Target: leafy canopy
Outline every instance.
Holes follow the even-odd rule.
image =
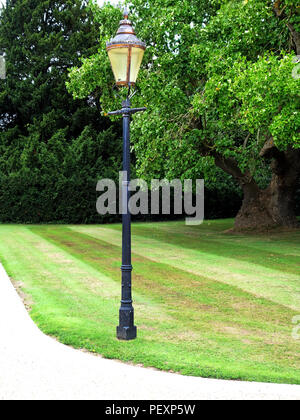
[[[217,177],[212,158],[215,154],[234,159],[243,171],[250,171],[252,175],[263,182],[268,178],[268,169],[259,154],[267,138],[272,136],[277,147],[281,150],[300,147],[299,132],[300,125],[299,106],[299,79],[292,77],[294,65],[295,47],[291,34],[299,30],[298,1],[288,0],[278,2],[261,0],[186,1],[154,0],[149,1],[131,0],[131,12],[138,36],[147,42],[148,47],[139,77],[138,86],[140,94],[135,96],[135,104],[148,106],[148,112],[134,117],[132,137],[139,171],[145,178],[158,177],[196,177],[203,173],[208,182],[215,182]],[[116,31],[122,13],[110,5],[100,8],[93,2],[91,8],[100,27],[100,43],[98,53],[82,62],[82,67],[71,69],[68,87],[76,98],[81,98],[98,89],[101,93],[101,102],[104,112],[120,107],[120,97],[115,94],[112,88],[114,83],[104,44]]]

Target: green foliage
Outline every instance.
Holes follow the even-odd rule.
[[[134,117],[132,136],[139,175],[148,180],[153,177],[182,178],[204,176],[207,186],[222,190],[225,184],[232,189],[232,178],[214,168],[212,157],[216,152],[225,158],[233,158],[243,172],[249,171],[261,186],[265,188],[270,178],[269,166],[259,155],[267,136],[273,136],[276,146],[282,150],[299,147],[299,81],[292,77],[293,44],[291,40],[290,24],[296,32],[299,27],[297,0],[276,2],[263,0],[205,1],[131,0],[131,11],[138,35],[148,46],[139,78],[138,87],[141,93],[134,98],[141,105],[148,106],[148,112]],[[118,106],[120,98],[111,95],[113,80],[105,50],[105,41],[115,33],[120,15],[119,11],[107,6],[99,9],[94,3],[92,7],[96,21],[101,25],[101,43],[98,53],[70,72],[69,88],[76,98],[82,98],[97,87],[101,92],[101,103],[105,112]],[[279,7],[280,16],[276,15],[275,7]],[[92,82],[87,81],[92,76]]]
[[[257,133],[260,129],[260,134],[267,136],[269,132],[273,137],[275,144],[278,149],[284,150],[289,146],[296,148],[300,148],[300,115],[299,111],[300,105],[300,97],[299,92],[300,84],[298,80],[291,77],[294,67],[293,56],[287,56],[280,58],[273,55],[260,58],[254,65],[249,66],[237,76],[232,89],[241,104],[240,111],[240,124],[252,133]]]
[[[1,11],[0,22],[0,46],[5,50],[7,65],[7,79],[0,83],[0,217],[1,222],[46,222],[57,221],[74,223],[100,221],[95,208],[96,196],[96,186],[98,179],[104,177],[117,178],[121,156],[118,125],[113,126],[108,119],[101,118],[98,94],[75,101],[65,88],[69,67],[80,65],[80,59],[95,54],[98,46],[99,27],[93,20],[92,14],[85,1],[77,0],[18,0],[7,2],[7,6]]]
[[[91,126],[86,126],[79,137],[70,142],[66,141],[65,130],[60,130],[46,143],[39,142],[37,137],[32,136],[28,138],[20,157],[20,169],[14,173],[10,173],[6,175],[1,172],[0,179],[0,220],[4,222],[33,223],[60,221],[58,222],[87,223],[100,222],[104,219],[97,215],[95,206],[96,200],[96,184],[98,179],[107,178],[118,180],[118,172],[121,164],[120,160],[121,152],[119,139],[111,128],[98,134]]]
[[[254,176],[263,169],[264,163],[258,156],[267,136],[274,135],[275,144],[284,151],[289,146],[296,147],[299,139],[297,132],[297,120],[299,120],[299,81],[292,78],[292,58],[288,58],[279,49],[288,47],[288,31],[284,29],[284,23],[277,19],[268,1],[250,1],[230,2],[221,8],[219,12],[202,31],[203,43],[199,42],[192,49],[193,63],[195,67],[201,58],[205,62],[204,70],[198,75],[206,78],[203,89],[193,97],[193,114],[201,120],[206,129],[206,136],[204,142],[226,157],[234,157],[242,170],[249,169]],[[280,129],[280,121],[285,122],[284,133]]]

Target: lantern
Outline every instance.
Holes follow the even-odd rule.
[[[128,18],[127,8],[124,12],[124,19],[120,21],[120,25],[116,35],[106,46],[106,47],[113,71],[117,86],[128,86],[135,85],[138,75],[144,54],[146,48],[146,44],[137,38],[133,29],[131,21]]]

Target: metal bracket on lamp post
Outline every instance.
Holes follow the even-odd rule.
[[[121,340],[131,340],[136,338],[137,334],[137,329],[134,325],[134,309],[132,303],[132,272],[133,268],[131,262],[131,216],[129,207],[130,193],[129,189],[130,177],[130,123],[131,115],[140,112],[146,111],[146,108],[131,108],[131,102],[129,97],[124,101],[122,103],[122,109],[117,111],[109,112],[108,115],[113,116],[123,115],[123,173],[125,177],[122,183],[122,265],[121,269],[122,273],[122,293],[121,306],[119,312],[119,325],[117,328],[117,338]]]
[[[127,115],[131,115],[134,114],[138,112],[143,112],[147,110],[147,108],[131,108],[130,105],[130,100],[128,99],[122,102],[122,109],[117,111],[113,111],[108,113],[109,116]]]

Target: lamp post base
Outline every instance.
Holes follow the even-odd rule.
[[[121,306],[120,311],[120,324],[117,328],[117,338],[120,340],[132,340],[136,338],[137,336],[137,329],[134,325],[134,310],[132,306],[132,304],[128,307]]]
[[[122,340],[131,340],[136,339],[137,335],[137,329],[135,326],[131,327],[124,327],[118,326],[117,329],[117,339]]]

